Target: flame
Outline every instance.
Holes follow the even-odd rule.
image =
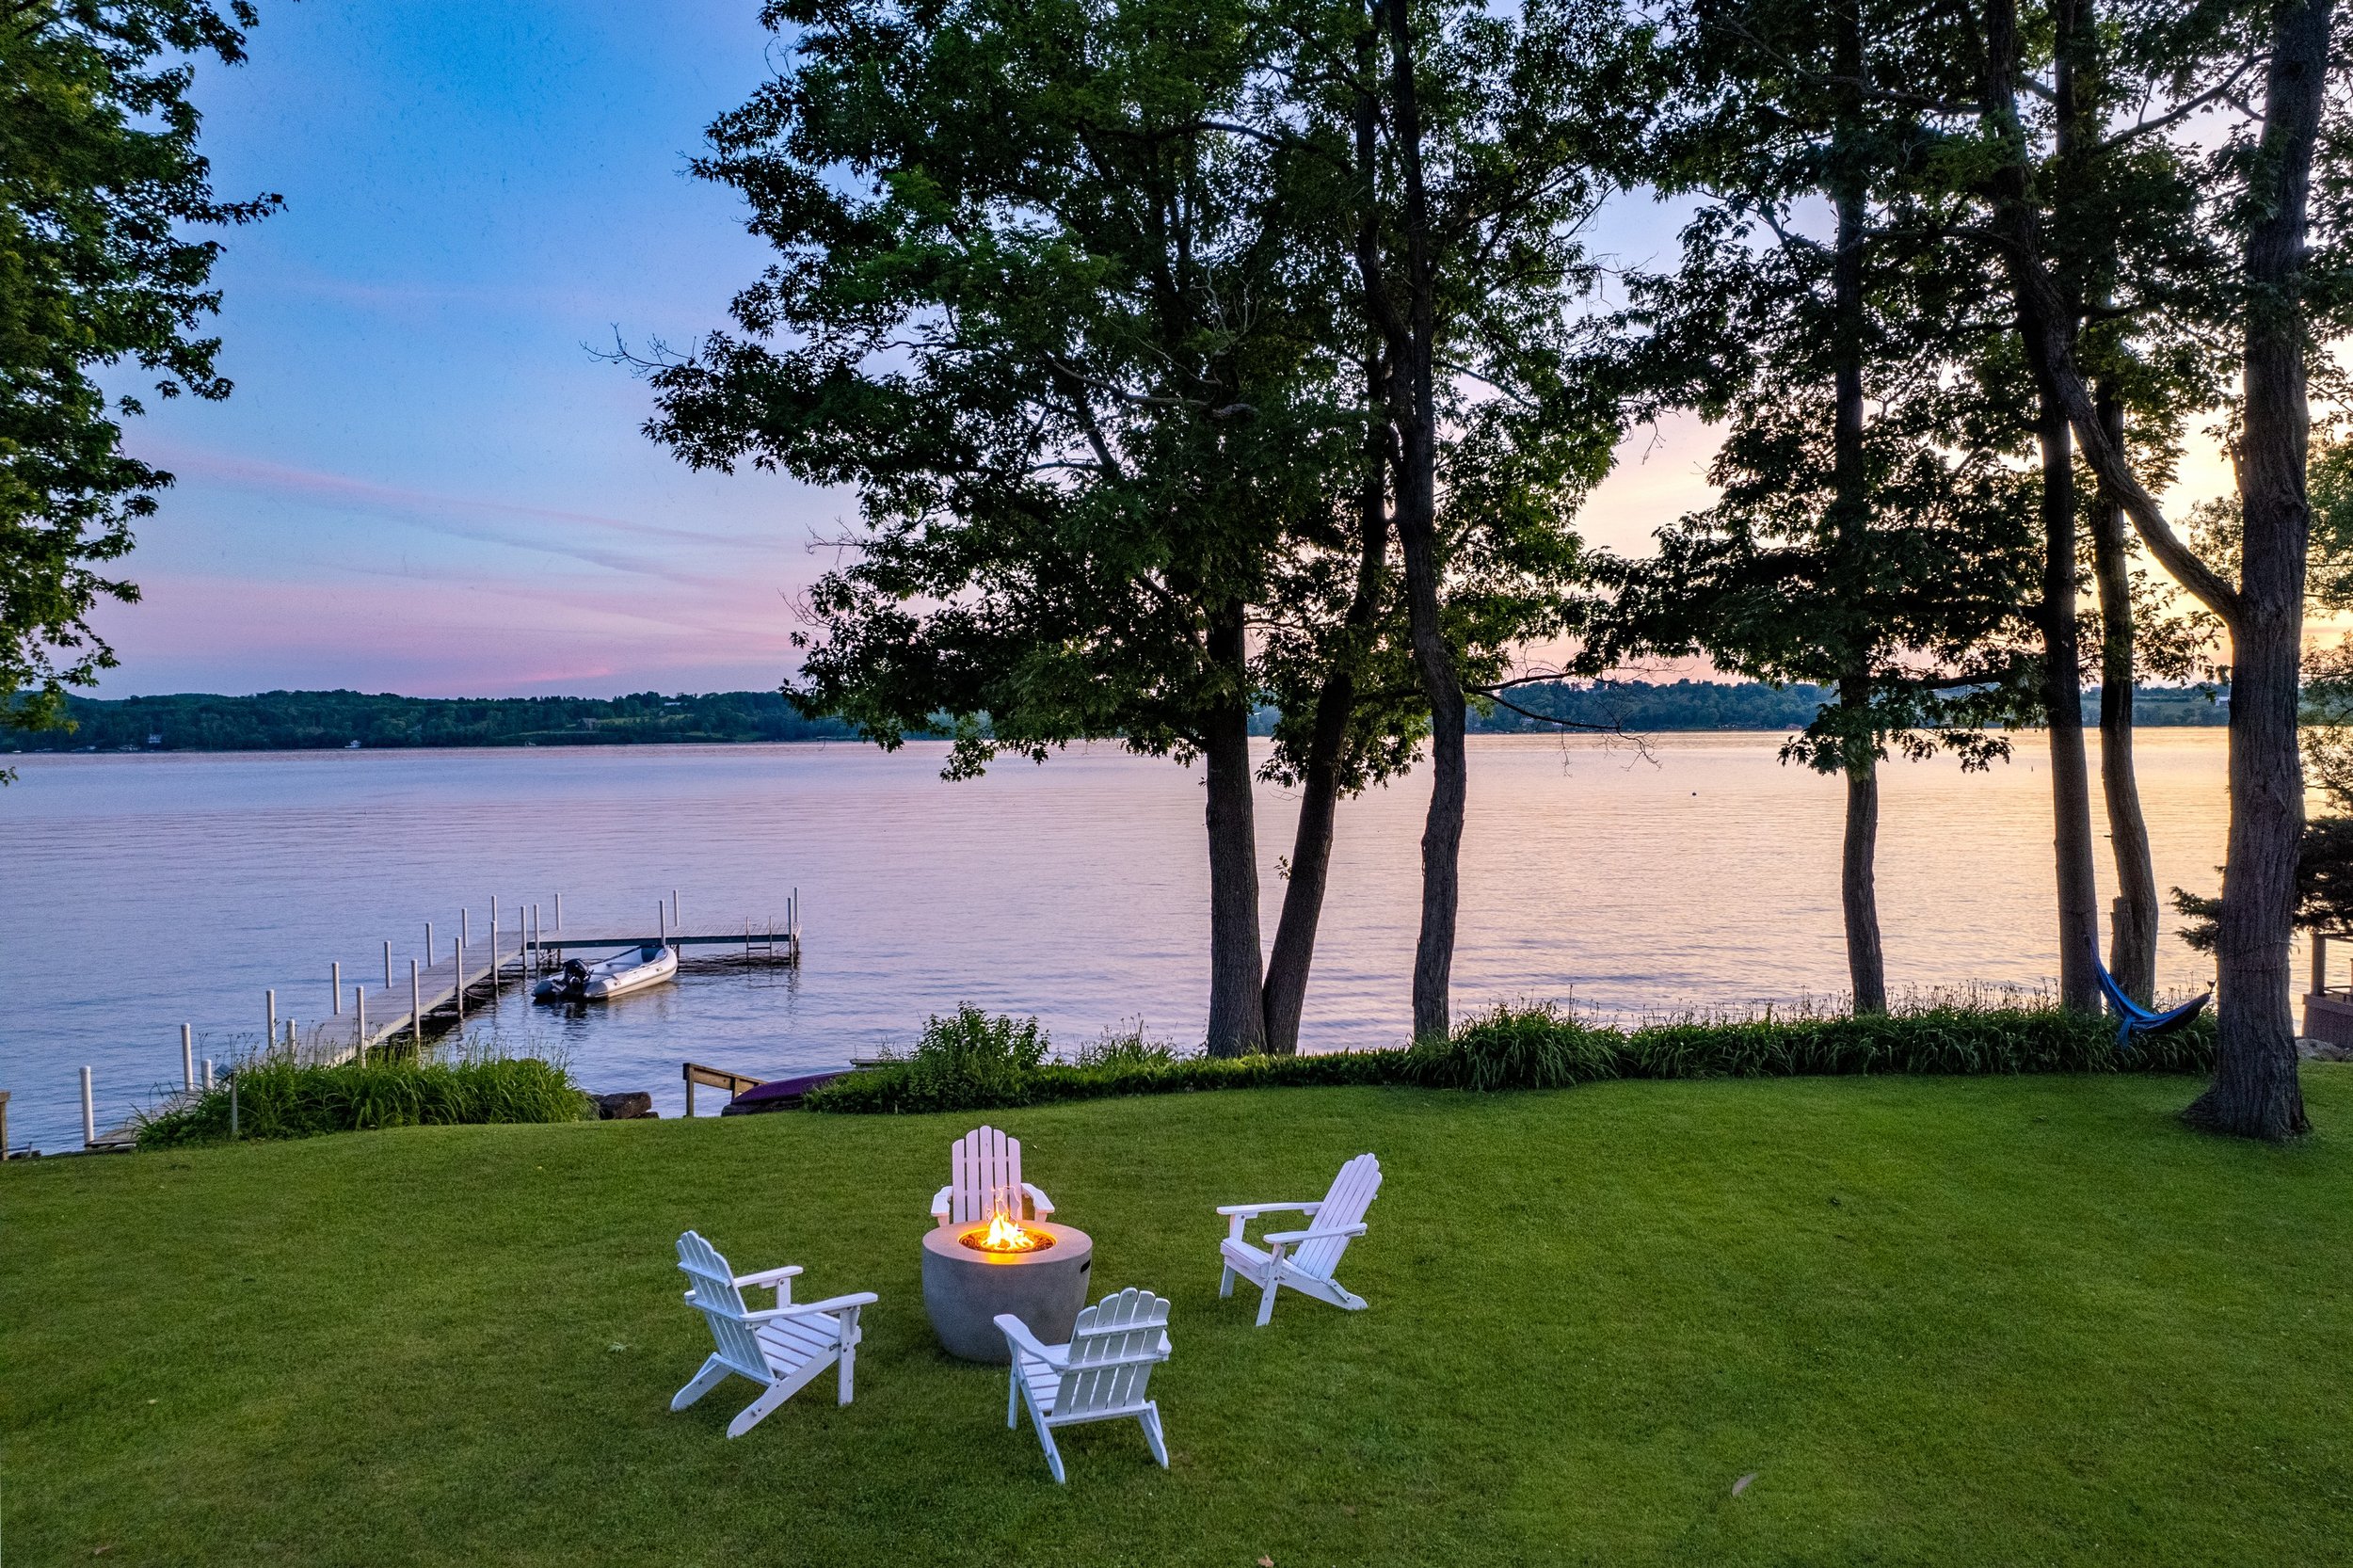
[[[1002,1209],[993,1213],[985,1231],[975,1230],[967,1232],[960,1239],[964,1245],[987,1253],[1004,1254],[1028,1252],[1051,1246],[1054,1239],[1048,1234],[1027,1229]]]

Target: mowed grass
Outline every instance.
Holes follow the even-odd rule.
[[[2172,1119],[2191,1083],[2126,1078],[1626,1082],[1495,1096],[1388,1089],[1270,1091],[1105,1101],[992,1115],[1025,1140],[1029,1172],[1096,1241],[1096,1292],[1133,1283],[1172,1296],[1175,1359],[1154,1378],[1175,1464],[1158,1470],[1131,1422],[1068,1433],[1069,1486],[1052,1484],[1032,1434],[1004,1429],[1002,1372],[949,1362],[934,1347],[920,1305],[918,1237],[952,1137],[981,1118],[782,1116],[722,1121],[415,1129],[0,1170],[6,1440],[0,1547],[8,1563],[339,1563],[1202,1564],[2323,1562],[2353,1560],[2353,1068],[2306,1074],[2317,1137],[2284,1149],[2198,1137]],[[683,1415],[665,1408],[711,1346],[680,1297],[672,1240],[693,1225],[745,1270],[801,1262],[803,1298],[872,1288],[855,1405],[837,1409],[824,1382],[732,1443],[722,1429],[756,1390],[735,1380]],[[1342,1275],[1373,1307],[1353,1316],[1289,1295],[1262,1332],[1246,1299],[1216,1300],[1216,1202],[1318,1196],[1340,1160],[1372,1148],[1387,1181]]]

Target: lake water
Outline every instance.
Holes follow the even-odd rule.
[[[841,745],[27,757],[0,800],[0,856],[13,957],[0,1004],[0,1087],[12,1091],[10,1139],[56,1150],[79,1144],[77,1067],[93,1067],[102,1126],[179,1079],[178,1025],[194,1024],[200,1055],[227,1058],[260,1038],[265,986],[278,988],[280,1016],[310,1021],[329,1010],[328,966],[380,983],[387,936],[402,973],[432,920],[442,955],[466,906],[479,944],[488,904],[564,901],[567,929],[637,931],[673,888],[692,931],[779,920],[798,887],[807,952],[803,968],[701,973],[574,1016],[508,998],[477,1029],[507,1049],[563,1054],[587,1088],[651,1090],[664,1115],[680,1112],[684,1058],[764,1076],[816,1069],[912,1036],[925,1016],[965,1002],[1042,1017],[1062,1047],[1139,1018],[1154,1036],[1195,1044],[1206,1014],[1206,869],[1198,772],[1099,745],[952,785],[937,778],[941,748],[916,744],[896,755]],[[1622,1015],[1835,997],[1846,985],[1836,888],[1842,785],[1776,760],[1779,735],[1661,736],[1646,757],[1547,738],[1474,737],[1457,974],[1457,1016],[1503,1000],[1565,998]],[[1969,776],[1946,761],[1887,767],[1879,884],[1892,986],[2046,986],[2056,971],[2047,771],[2032,735],[2009,765]],[[1344,804],[1303,1038],[1307,1049],[1400,1044],[1407,1031],[1425,775]],[[2155,730],[2137,738],[2160,888],[2215,888],[2225,836],[2224,737],[2219,730]],[[1268,940],[1273,931],[1294,806],[1270,786],[1258,800]],[[2160,985],[2203,984],[2211,966],[2167,936]]]

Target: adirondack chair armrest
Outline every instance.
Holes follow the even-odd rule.
[[[735,1276],[732,1283],[739,1288],[771,1287],[800,1274],[803,1271],[802,1266],[784,1266],[778,1268]]]
[[[1311,1217],[1321,1208],[1321,1201],[1303,1203],[1266,1203],[1218,1207],[1215,1212],[1229,1219],[1228,1240],[1237,1242],[1244,1241],[1248,1221],[1268,1212],[1302,1212]]]
[[[1260,1240],[1279,1256],[1280,1249],[1317,1240],[1333,1239],[1351,1239],[1368,1234],[1369,1226],[1364,1222],[1350,1225],[1266,1234]]]
[[[952,1210],[953,1188],[952,1183],[939,1189],[932,1201],[931,1213],[936,1221],[944,1224]]]
[[[1059,1368],[1066,1366],[1069,1346],[1049,1347],[1043,1344],[1018,1317],[1008,1313],[997,1315],[994,1320],[996,1324],[1018,1349],[1043,1360]]]
[[[874,1292],[854,1292],[811,1303],[792,1304],[760,1316],[781,1317],[829,1315],[875,1304],[879,1298]]]
[[[1054,1206],[1044,1192],[1034,1184],[1024,1181],[1022,1185],[1030,1199],[1032,1210],[1032,1218],[1043,1218],[1054,1212]]]

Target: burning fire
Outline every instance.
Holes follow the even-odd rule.
[[[959,1238],[963,1245],[984,1253],[999,1254],[1015,1254],[1042,1250],[1054,1244],[1052,1235],[1027,1229],[1002,1209],[994,1212],[986,1230],[974,1229],[967,1232]]]

